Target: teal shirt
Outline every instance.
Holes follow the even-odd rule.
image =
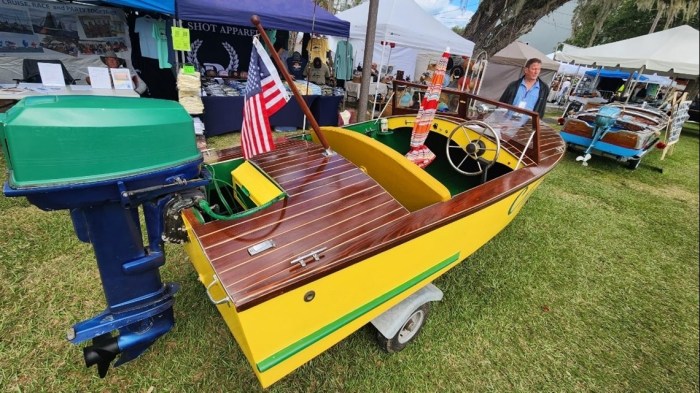
[[[351,80],[353,72],[353,48],[352,44],[346,41],[339,41],[337,44],[334,60],[335,76],[337,80]]]

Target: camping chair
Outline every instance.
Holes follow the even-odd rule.
[[[61,60],[55,60],[23,59],[23,79],[13,79],[18,83],[22,82],[27,83],[42,83],[41,76],[39,71],[38,62],[47,63],[60,64],[63,72],[64,80],[66,85],[74,85],[79,79],[74,79],[68,72]]]

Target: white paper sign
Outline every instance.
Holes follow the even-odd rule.
[[[65,86],[62,68],[60,64],[37,62],[43,86]]]
[[[126,68],[112,68],[108,70],[110,70],[114,84],[115,89],[133,89],[133,82],[132,82],[130,70]]]
[[[672,117],[671,122],[671,128],[669,136],[666,144],[671,144],[678,141],[684,124],[689,118],[689,107],[692,101],[687,100],[679,103]]]
[[[90,79],[90,85],[94,88],[101,88],[110,89],[112,88],[111,77],[108,68],[102,67],[88,67],[88,71]]]

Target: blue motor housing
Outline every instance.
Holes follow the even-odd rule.
[[[621,113],[621,108],[616,106],[609,105],[605,105],[599,109],[598,113],[595,119],[595,127],[602,129],[610,129],[614,125],[616,121],[619,117]]]
[[[203,159],[196,146],[192,119],[178,102],[130,98],[118,100],[111,97],[55,98],[17,103],[8,116],[0,118],[0,137],[11,174],[2,191],[9,197],[21,196],[43,210],[69,210],[77,238],[92,245],[101,279],[107,306],[100,314],[76,324],[68,332],[68,340],[75,344],[91,340],[93,344],[83,348],[86,366],[96,365],[100,376],[104,378],[112,361],[120,355],[115,365],[120,365],[137,357],[174,325],[173,306],[177,284],[162,282],[159,269],[165,263],[164,238],[177,238],[177,231],[168,230],[166,220],[173,220],[178,226],[179,210],[194,205],[204,197],[201,190],[209,181],[209,174],[201,168]],[[32,146],[45,144],[54,147],[49,158]],[[148,244],[144,244],[139,209],[143,212]],[[57,111],[64,114],[81,113],[65,120],[49,115]]]

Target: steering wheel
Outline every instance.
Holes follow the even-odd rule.
[[[499,135],[494,130],[491,126],[484,122],[475,120],[471,120],[462,123],[456,127],[448,136],[446,146],[446,153],[448,161],[453,168],[458,172],[465,175],[470,176],[480,175],[497,161],[501,148]],[[453,138],[456,134],[458,136],[463,136],[467,143],[463,147],[453,142]],[[484,140],[488,140],[495,143],[495,147],[487,148]],[[470,138],[467,128],[479,136],[474,139]],[[458,158],[453,159],[453,155],[459,155],[465,155],[457,164],[456,162]],[[474,164],[464,165],[470,157],[469,162],[476,162],[476,169],[472,169]],[[493,154],[484,155],[488,152],[493,152]],[[492,138],[492,141],[487,138]]]

